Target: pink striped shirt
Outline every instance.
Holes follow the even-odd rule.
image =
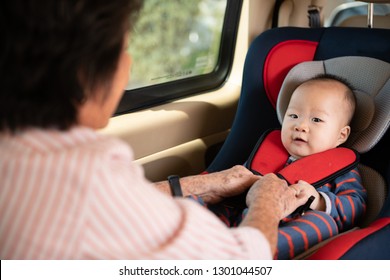
[[[37,130],[33,129],[13,136],[1,134],[0,142],[0,259],[271,259],[270,247],[263,235],[258,230],[248,227],[229,229],[211,213],[189,199],[173,199],[157,190],[144,177],[142,168],[134,163],[132,152],[126,144],[116,139],[100,135],[87,128],[77,127],[67,132]]]

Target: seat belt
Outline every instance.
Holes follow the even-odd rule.
[[[279,13],[280,8],[282,4],[285,1],[283,0],[276,0],[274,7],[272,21],[272,28],[274,28],[278,27]]]
[[[309,6],[308,7],[308,11],[309,27],[314,28],[321,27],[321,9],[323,8],[314,4]],[[276,0],[275,3],[273,11],[272,24],[272,28],[274,28],[278,27],[280,9],[284,1],[285,0]]]
[[[312,28],[317,28],[321,27],[321,16],[320,11],[321,13],[321,8],[317,6],[314,5],[310,5],[308,8],[308,13],[309,27]]]

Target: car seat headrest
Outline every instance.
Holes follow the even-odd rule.
[[[321,61],[311,61],[298,64],[290,70],[285,79],[279,92],[276,109],[279,122],[282,123],[290,98],[294,90],[303,82],[321,74],[330,74],[338,76],[348,81],[354,89],[354,93],[357,101],[355,113],[351,125],[351,134],[345,145],[354,149],[361,153],[369,151],[381,138],[385,133],[389,126],[390,122],[390,63],[385,62],[374,58],[353,56],[344,56]]]

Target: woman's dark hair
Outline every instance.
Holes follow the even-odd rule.
[[[124,36],[131,27],[134,20],[134,16],[142,6],[141,0],[5,0],[0,2],[0,131],[7,131],[14,132],[22,128],[33,127],[68,129],[77,122],[77,108],[85,101],[87,92],[91,92],[95,87],[111,83],[121,52],[124,46]]]

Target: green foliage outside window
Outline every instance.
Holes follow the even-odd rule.
[[[213,72],[217,66],[224,18],[226,6],[226,0],[151,0],[146,0],[136,25],[131,33],[129,50],[133,59],[133,63],[130,82],[127,89],[133,89],[209,73]]]

